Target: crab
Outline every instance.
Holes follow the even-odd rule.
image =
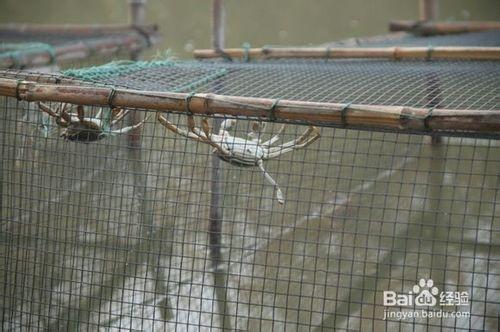
[[[236,119],[227,119],[222,122],[218,133],[214,134],[211,129],[207,119],[203,119],[201,123],[201,129],[197,128],[193,116],[188,116],[188,130],[179,128],[158,112],[157,115],[157,120],[170,131],[180,135],[209,145],[213,147],[213,152],[221,159],[226,162],[239,166],[248,167],[257,166],[263,174],[265,178],[275,189],[277,201],[283,205],[285,201],[283,193],[278,184],[264,168],[264,161],[275,158],[299,148],[303,148],[311,144],[320,137],[319,131],[315,126],[310,126],[297,138],[279,145],[273,146],[280,138],[280,136],[284,130],[285,125],[281,125],[276,134],[267,140],[263,141],[260,132],[265,128],[265,123],[253,122],[251,131],[248,134],[248,139],[232,136],[228,131],[236,125]]]
[[[60,136],[68,140],[87,143],[97,141],[107,137],[127,133],[142,126],[147,118],[134,125],[113,130],[113,126],[115,125],[127,115],[129,111],[117,108],[109,109],[103,109],[102,107],[94,117],[86,117],[83,105],[76,105],[76,114],[68,111],[72,106],[66,103],[62,103],[54,110],[46,104],[39,102],[38,105],[41,110],[54,118],[56,123],[61,127],[66,128],[61,132]]]

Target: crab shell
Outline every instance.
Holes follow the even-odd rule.
[[[102,139],[106,137],[106,135],[101,126],[101,121],[94,119],[85,118],[82,122],[73,122],[59,135],[64,138],[71,141],[76,141],[86,143],[94,142]]]
[[[266,154],[264,149],[255,142],[248,140],[236,137],[228,136],[223,136],[221,142],[221,146],[226,150],[230,152],[230,155],[225,154],[221,153],[216,149],[215,152],[219,158],[227,162],[240,166],[254,166],[258,165],[258,162],[264,159]]]

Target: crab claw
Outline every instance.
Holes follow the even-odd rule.
[[[220,130],[227,130],[231,128],[236,124],[236,120],[234,119],[227,119],[223,121],[220,126]]]
[[[187,118],[187,122],[188,126],[190,132],[195,133],[195,129],[196,125],[194,118],[192,116],[188,116]]]
[[[262,172],[265,178],[269,183],[273,185],[276,191],[276,197],[278,201],[278,203],[283,204],[284,204],[285,200],[284,201],[284,196],[278,184],[277,183],[264,168],[262,160],[257,163],[257,164],[260,169]]]
[[[211,136],[211,129],[207,119],[203,119],[202,122],[202,129],[207,138]]]
[[[284,196],[280,188],[276,186],[276,195],[278,202],[279,203],[283,205],[285,201],[284,200]]]

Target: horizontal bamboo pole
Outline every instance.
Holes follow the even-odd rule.
[[[438,59],[461,60],[500,60],[500,47],[386,47],[364,48],[353,48],[305,47],[297,48],[252,48],[248,49],[238,48],[229,48],[222,51],[211,49],[205,49],[195,50],[193,54],[195,58],[214,58],[221,57],[242,58],[263,58],[267,59],[280,58],[329,58],[333,59],[348,58],[379,58],[399,60],[402,59]]]
[[[15,33],[38,34],[56,34],[60,33],[71,34],[77,36],[82,36],[98,34],[115,33],[121,33],[132,32],[138,29],[146,33],[153,34],[158,32],[158,26],[154,24],[146,25],[114,24],[98,24],[90,25],[68,24],[56,24],[52,25],[42,24],[23,24],[10,23],[8,24],[0,24],[0,33]]]
[[[500,22],[494,21],[477,21],[455,22],[431,22],[409,21],[391,21],[389,27],[390,31],[404,31],[426,36],[449,34],[465,33],[500,29]]]
[[[0,79],[0,95],[19,98],[28,101],[41,101],[64,102],[81,105],[109,106],[109,95],[114,96],[112,102],[113,106],[127,108],[135,108],[158,111],[169,111],[184,112],[188,110],[194,114],[239,116],[266,119],[274,118],[279,121],[288,121],[330,126],[340,126],[350,128],[380,130],[389,130],[401,132],[419,132],[423,133],[440,132],[445,134],[469,136],[479,135],[500,138],[500,111],[435,109],[431,113],[430,109],[399,106],[391,106],[309,102],[289,100],[280,100],[277,104],[274,99],[231,96],[201,93],[192,96],[186,93],[154,92],[84,86],[43,84],[25,81],[20,82],[12,79]]]
[[[327,42],[318,46],[325,47],[355,47],[362,46],[369,43],[378,43],[391,41],[392,42],[396,42],[400,41],[404,38],[408,37],[409,34],[406,32],[390,32],[390,33],[365,37],[355,37],[343,39],[335,41]]]
[[[92,55],[105,55],[117,53],[121,51],[134,52],[142,50],[145,46],[144,40],[139,34],[119,37],[97,39],[92,41],[85,42],[77,42],[53,47],[54,53],[51,53],[46,50],[42,50],[34,52],[29,52],[18,57],[3,56],[0,52],[0,67],[4,68],[25,67],[36,67],[50,64],[54,62],[59,63],[88,57]]]

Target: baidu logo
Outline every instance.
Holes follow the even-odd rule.
[[[435,285],[433,280],[422,278],[413,286],[411,290],[406,293],[399,293],[392,291],[383,291],[383,305],[387,307],[384,311],[384,320],[392,318],[401,319],[424,317],[428,318],[435,317],[470,317],[470,311],[450,311],[450,309],[443,310],[444,308],[449,307],[455,308],[459,306],[467,306],[469,303],[469,294],[465,291],[440,291]],[[389,307],[401,307],[400,311],[389,310]]]
[[[434,283],[432,279],[420,279],[418,283],[413,286],[412,290],[407,293],[397,293],[393,291],[384,291],[383,295],[384,297],[384,306],[434,306],[437,304],[437,300],[436,296],[440,293],[439,292],[438,288],[434,286]]]

